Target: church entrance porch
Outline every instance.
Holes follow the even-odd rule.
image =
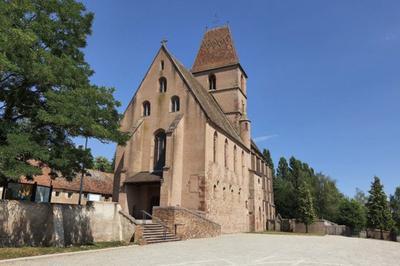
[[[130,215],[137,219],[150,219],[150,217],[142,215],[144,211],[152,215],[153,207],[160,205],[160,196],[161,180],[160,176],[150,173],[146,172],[142,172],[127,179],[125,183],[126,187],[127,201],[127,205]]]

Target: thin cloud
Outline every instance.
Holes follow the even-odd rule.
[[[278,137],[278,134],[273,134],[271,135],[267,135],[261,136],[254,138],[254,141],[257,142],[261,142],[266,141],[273,138]]]

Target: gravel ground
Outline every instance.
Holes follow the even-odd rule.
[[[192,240],[143,246],[132,246],[113,249],[82,253],[74,253],[14,261],[0,262],[0,265],[64,265],[165,265],[171,266],[186,265],[216,265],[220,266],[229,265],[333,265],[400,265],[400,243],[366,239],[350,238],[335,236],[310,236],[255,234],[232,234],[214,238]]]

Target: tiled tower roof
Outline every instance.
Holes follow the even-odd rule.
[[[236,52],[233,42],[232,36],[229,27],[225,26],[222,27],[214,28],[207,31],[204,36],[201,45],[194,63],[192,69],[193,73],[216,68],[237,64],[239,63],[239,59]]]

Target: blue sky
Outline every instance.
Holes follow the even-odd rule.
[[[248,75],[248,111],[252,124],[252,134],[260,148],[270,148],[276,165],[280,156],[288,157],[292,155],[337,180],[338,186],[343,193],[353,196],[356,186],[367,192],[374,175],[380,176],[388,193],[393,193],[395,187],[400,185],[400,68],[400,1],[337,0],[333,1],[301,1],[270,0],[262,1],[84,1],[88,9],[95,13],[93,31],[85,50],[86,58],[96,73],[92,78],[94,84],[116,87],[115,97],[122,103],[121,112],[125,109],[158,49],[163,38],[167,38],[169,50],[189,69],[192,65],[206,27],[211,27],[229,22],[241,63]],[[90,140],[89,145],[94,155],[113,156],[115,144],[106,145]]]

